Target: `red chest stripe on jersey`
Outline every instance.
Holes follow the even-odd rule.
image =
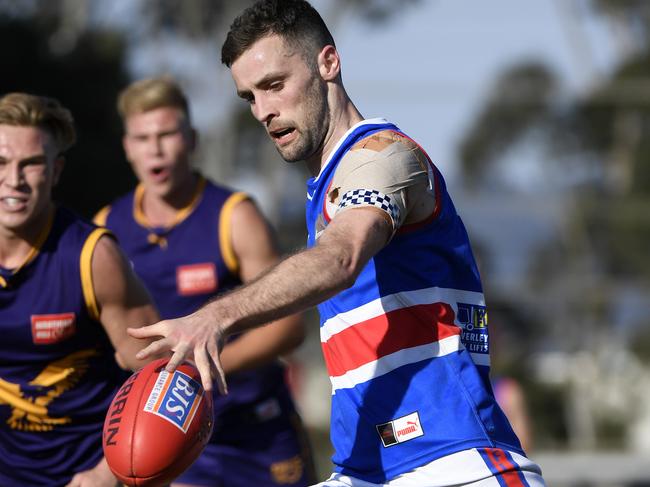
[[[328,367],[329,375],[335,377],[392,353],[404,349],[435,342],[454,335],[460,335],[461,329],[454,324],[454,311],[448,303],[434,303],[413,306],[392,311],[353,325],[335,334],[322,344],[325,361]]]

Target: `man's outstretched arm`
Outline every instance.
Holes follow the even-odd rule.
[[[307,309],[331,297],[352,285],[365,265],[388,241],[394,230],[382,211],[374,208],[363,207],[340,212],[329,224],[314,247],[299,252],[285,259],[251,282],[210,302],[192,314],[178,319],[162,321],[153,325],[129,330],[130,335],[137,338],[159,338],[138,353],[139,360],[171,349],[174,353],[168,365],[168,370],[173,370],[187,357],[193,356],[206,390],[211,390],[213,380],[217,381],[218,387],[225,393],[226,385],[219,357],[223,340],[227,335],[243,331]]]
[[[294,314],[242,334],[237,340],[229,341],[224,347],[220,356],[225,375],[262,366],[274,361],[279,357],[290,353],[302,343],[305,337],[304,323],[301,314]],[[237,272],[243,284],[251,282],[268,269],[279,262],[279,254],[276,247],[272,229],[252,200],[245,199],[234,206],[231,219],[231,245],[238,264]]]

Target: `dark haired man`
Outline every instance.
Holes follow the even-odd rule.
[[[142,355],[172,349],[176,352],[169,367],[193,353],[207,387],[214,377],[224,387],[218,347],[225,336],[318,304],[321,317],[321,342],[332,385],[331,439],[335,448],[335,474],[320,485],[331,487],[356,486],[544,486],[539,468],[527,458],[493,396],[488,380],[489,366],[487,315],[479,276],[466,233],[441,176],[424,151],[394,125],[383,119],[364,119],[349,98],[342,84],[340,56],[322,19],[307,2],[300,0],[262,0],[243,12],[232,25],[222,49],[222,61],[231,69],[238,95],[249,103],[254,117],[262,123],[285,161],[305,161],[312,175],[307,188],[308,249],[291,256],[253,282],[187,316],[132,331],[133,337],[164,337],[143,350]]]

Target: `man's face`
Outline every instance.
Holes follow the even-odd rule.
[[[63,167],[63,159],[58,156],[58,150],[55,142],[49,133],[37,127],[4,125],[0,123],[0,230],[4,233],[13,233],[27,229],[30,224],[40,224],[39,218],[50,205],[52,188],[57,182]]]
[[[271,35],[260,39],[247,50],[232,64],[231,71],[239,96],[250,103],[252,113],[265,127],[281,156],[288,162],[307,160],[321,150],[329,125],[329,114],[325,84],[318,72],[308,66],[298,50],[290,47],[277,35]]]
[[[195,145],[195,134],[182,110],[174,107],[163,107],[144,112],[130,115],[125,120],[125,133],[123,143],[127,158],[130,162],[136,175],[150,193],[163,198],[170,196],[187,181],[191,174],[190,157]]]

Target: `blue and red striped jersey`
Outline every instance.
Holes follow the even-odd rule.
[[[381,482],[452,453],[474,447],[497,447],[521,452],[520,444],[495,401],[488,381],[489,367],[487,315],[480,278],[465,228],[455,209],[439,171],[431,164],[429,174],[436,192],[436,208],[432,217],[421,223],[400,228],[388,244],[366,264],[353,286],[319,305],[321,343],[332,386],[331,439],[335,452],[333,459],[336,471],[371,482]],[[306,213],[310,247],[317,243],[317,232],[329,218],[324,212],[328,188],[340,162],[359,140],[381,131],[390,131],[407,138],[396,126],[382,119],[362,121],[350,129],[338,143],[318,176],[309,180]]]

